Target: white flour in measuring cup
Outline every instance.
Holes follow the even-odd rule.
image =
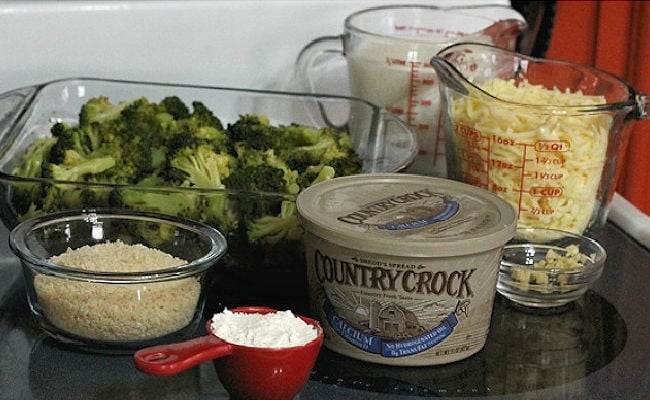
[[[222,312],[214,314],[211,323],[211,333],[229,343],[251,347],[274,348],[284,348],[304,345],[315,339],[318,333],[315,327],[305,322],[288,310],[269,313],[245,313],[233,312],[226,309]]]

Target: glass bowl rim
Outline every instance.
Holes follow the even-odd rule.
[[[505,245],[502,254],[502,259],[500,263],[500,270],[516,267],[522,267],[530,271],[542,271],[553,273],[573,274],[578,273],[596,273],[604,268],[605,261],[607,257],[607,253],[604,247],[595,239],[581,234],[557,229],[532,227],[517,228],[513,240]],[[505,256],[509,250],[514,249],[520,251],[527,248],[552,250],[563,250],[562,246],[546,243],[534,239],[518,238],[518,232],[536,232],[534,231],[548,232],[558,235],[558,239],[569,239],[576,242],[577,245],[585,244],[592,250],[588,253],[582,253],[588,256],[589,260],[583,266],[556,268],[538,267],[506,261]],[[513,242],[513,241],[521,240],[521,242]]]
[[[21,260],[25,266],[42,274],[69,279],[99,283],[139,283],[168,281],[198,274],[208,269],[226,253],[227,247],[226,239],[220,231],[208,225],[189,219],[160,213],[122,209],[98,208],[99,209],[69,210],[51,213],[31,218],[20,223],[10,231],[9,244],[12,250]],[[47,259],[34,255],[31,250],[27,247],[25,239],[28,233],[55,223],[84,220],[90,223],[104,219],[115,219],[131,221],[152,221],[172,225],[209,239],[211,246],[208,252],[198,258],[177,266],[144,271],[128,272],[92,271],[56,264]]]

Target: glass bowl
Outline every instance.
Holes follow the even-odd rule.
[[[229,190],[182,187],[148,187],[144,185],[116,185],[105,182],[79,182],[24,178],[12,172],[35,139],[52,136],[50,130],[55,122],[78,123],[80,107],[93,97],[106,96],[113,103],[145,97],[151,101],[159,101],[168,96],[177,96],[188,105],[194,101],[201,101],[226,125],[237,120],[240,115],[255,113],[267,116],[272,123],[286,125],[297,123],[317,128],[334,127],[348,132],[363,162],[363,173],[400,171],[411,163],[417,152],[416,136],[403,122],[386,111],[362,100],[346,97],[189,85],[79,78],[59,80],[19,89],[0,95],[0,218],[9,229],[24,220],[35,215],[62,210],[87,208],[126,207],[117,200],[124,194],[145,197],[149,200],[129,207],[144,211],[161,213],[189,218],[217,228],[227,237],[229,248],[223,259],[225,268],[220,270],[220,284],[215,293],[227,307],[259,303],[281,309],[291,308],[304,313],[308,294],[300,233],[279,241],[250,240],[245,236],[255,214],[262,210],[273,216],[285,216],[285,210],[295,204],[296,195],[271,192],[244,192]],[[209,213],[204,213],[205,206],[183,207],[188,202],[202,205],[220,202],[227,205],[228,214],[220,219]],[[44,209],[37,200],[47,198],[46,193],[57,193],[57,209]],[[75,204],[75,192],[100,194],[92,197],[92,204]],[[296,219],[297,215],[288,215],[287,221]]]
[[[547,308],[560,307],[580,298],[602,274],[606,257],[606,250],[595,240],[585,236],[558,230],[539,228],[518,228],[514,238],[504,248],[497,284],[497,291],[511,301],[519,305],[536,308]]]
[[[18,225],[10,233],[9,247],[21,259],[26,285],[27,297],[33,317],[45,332],[59,341],[92,351],[107,352],[128,352],[160,343],[182,340],[194,334],[202,321],[206,295],[207,272],[226,252],[227,244],[222,234],[214,228],[193,221],[160,214],[113,210],[66,211],[33,218]],[[107,250],[98,252],[99,247]]]

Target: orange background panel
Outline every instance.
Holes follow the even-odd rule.
[[[642,1],[569,1],[561,0],[556,3],[556,13],[553,29],[546,56],[548,58],[575,62],[594,66],[610,72],[629,82],[639,93],[650,94],[650,22],[650,2]],[[629,142],[620,158],[620,176],[617,186],[617,191],[646,214],[650,214],[650,120],[634,122],[630,130]]]

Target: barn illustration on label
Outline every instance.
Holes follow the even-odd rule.
[[[450,315],[454,315],[456,319],[461,315],[467,318],[470,299],[460,300],[451,304],[440,299],[432,300],[414,300],[407,305],[401,299],[400,304],[389,298],[381,299],[359,295],[353,295],[334,288],[325,301],[329,303],[326,307],[331,307],[339,317],[345,320],[350,326],[365,334],[375,336],[384,340],[395,341],[411,338],[426,334],[447,321]]]

